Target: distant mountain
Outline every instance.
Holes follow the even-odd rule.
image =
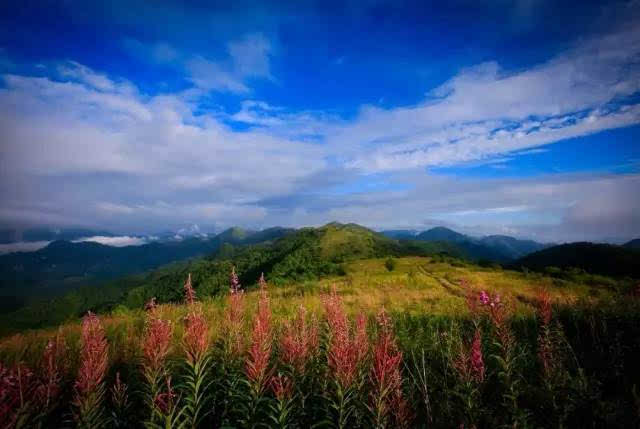
[[[569,268],[578,268],[592,274],[596,274],[623,277],[628,276],[634,278],[640,278],[640,252],[621,246],[596,243],[580,242],[555,246],[532,253],[514,262],[510,266],[514,268],[520,268],[525,267],[532,270],[541,271],[548,267]]]
[[[379,233],[385,236],[390,238],[397,239],[414,239],[419,233],[419,231],[413,230],[384,230]]]
[[[304,228],[297,230],[274,228],[250,234],[238,228],[232,228],[223,232],[214,238],[220,251],[209,253],[208,257],[179,262],[157,268],[144,274],[117,279],[98,286],[77,287],[65,294],[50,300],[35,302],[17,311],[3,316],[0,320],[12,320],[12,325],[24,328],[44,326],[58,323],[71,317],[77,317],[90,309],[102,311],[120,305],[139,309],[150,297],[155,297],[161,302],[182,300],[182,286],[187,275],[191,273],[199,296],[212,296],[228,290],[229,272],[234,265],[244,286],[254,285],[262,272],[270,282],[274,284],[318,279],[323,276],[343,274],[342,262],[364,258],[382,257],[406,254],[409,250],[399,242],[363,227],[353,224],[332,223],[320,228]],[[52,247],[61,251],[70,261],[80,257],[75,254],[74,243],[56,242]],[[86,246],[86,253],[106,251],[103,245]],[[150,252],[163,253],[164,243],[153,243],[154,248],[148,248]],[[426,250],[417,248],[415,254],[425,254]],[[206,245],[211,249],[215,245],[206,239]],[[259,242],[246,246],[252,239]],[[138,256],[128,255],[134,261]],[[179,242],[169,242],[175,246]],[[44,272],[49,265],[39,271]]]
[[[487,236],[480,239],[480,243],[484,245],[492,248],[513,259],[522,257],[533,252],[538,251],[550,246],[549,244],[544,244],[529,240],[524,240],[502,235],[490,235],[492,236]]]
[[[640,238],[636,238],[638,239],[634,239],[624,244],[623,243],[623,247],[630,249],[640,249]]]
[[[0,312],[17,308],[30,300],[54,296],[74,287],[89,284],[95,284],[126,275],[143,272],[174,261],[208,255],[216,251],[223,245],[241,245],[273,240],[292,232],[283,228],[275,228],[258,232],[249,232],[235,228],[223,232],[212,238],[193,237],[180,240],[153,242],[137,246],[114,247],[92,242],[73,242],[61,240],[54,241],[42,249],[32,252],[9,253],[0,257]]]
[[[495,235],[477,238],[462,234],[445,227],[434,227],[415,236],[416,240],[432,242],[446,242],[454,245],[467,257],[474,260],[485,260],[505,263],[521,257],[529,253],[548,247],[547,245],[528,240],[522,240],[507,236],[501,235]]]
[[[445,227],[436,227],[420,233],[416,237],[416,239],[424,241],[431,241],[460,242],[468,241],[472,240],[471,237],[465,235],[457,232]]]

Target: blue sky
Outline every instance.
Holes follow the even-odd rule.
[[[131,2],[31,1],[0,5],[0,197],[0,224],[12,227],[39,225],[100,227],[124,233],[146,233],[197,224],[204,230],[239,225],[250,227],[318,225],[331,221],[355,222],[375,228],[425,229],[438,224],[475,234],[504,233],[543,240],[623,240],[640,236],[640,31],[639,1],[606,2],[508,1],[396,2],[379,1],[349,2]]]

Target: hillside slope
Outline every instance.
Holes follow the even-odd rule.
[[[577,268],[592,274],[606,275],[620,277],[628,276],[634,278],[640,278],[640,253],[620,246],[582,242],[554,246],[528,255],[514,262],[510,267],[517,268],[525,267],[532,270],[541,271],[549,267],[568,268]]]
[[[249,232],[234,227],[212,238],[193,237],[178,241],[154,242],[138,246],[113,247],[93,242],[54,241],[44,248],[34,252],[18,252],[0,256],[0,295],[1,299],[0,311],[8,311],[19,307],[30,300],[56,296],[75,287],[86,285],[93,285],[127,275],[143,272],[172,262],[211,254],[216,251],[224,244],[253,244],[277,239],[291,232],[291,229],[275,228],[258,232]]]
[[[636,249],[636,250],[640,249],[640,238],[638,238],[636,239],[630,240],[630,241],[624,244],[623,243],[623,247],[630,249]]]
[[[221,245],[219,250],[204,258],[174,263],[154,270],[146,274],[118,279],[102,285],[81,287],[54,299],[35,303],[15,312],[8,314],[1,320],[23,329],[34,327],[54,325],[90,310],[102,312],[121,306],[132,308],[141,308],[145,302],[154,297],[160,302],[175,302],[182,298],[182,285],[187,274],[191,272],[199,296],[214,296],[227,291],[229,274],[233,266],[238,271],[242,285],[254,285],[262,272],[272,284],[288,284],[308,281],[330,276],[344,275],[344,263],[356,260],[394,256],[440,254],[446,245],[427,243],[420,244],[399,242],[357,225],[332,223],[319,228],[303,228],[299,230],[265,230],[258,238],[282,237],[275,240],[249,245],[245,244],[253,235],[246,236],[242,245],[226,242]],[[223,237],[238,236],[238,231],[228,231]]]
[[[549,246],[529,240],[524,240],[502,235],[494,235],[477,238],[462,234],[444,227],[436,227],[423,232],[415,236],[416,240],[431,242],[445,242],[454,245],[467,258],[478,261],[483,260],[505,263],[542,249]]]

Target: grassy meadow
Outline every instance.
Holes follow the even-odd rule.
[[[110,313],[47,329],[28,331],[0,339],[3,385],[3,424],[9,427],[296,427],[510,427],[632,427],[640,422],[640,373],[635,363],[640,356],[640,301],[628,293],[629,282],[594,276],[562,278],[478,266],[439,256],[365,259],[344,263],[344,275],[294,283],[251,287],[243,292],[198,297],[198,284],[194,281],[195,299],[187,292],[184,303],[162,304],[145,310],[117,307]]]

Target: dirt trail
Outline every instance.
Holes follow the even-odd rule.
[[[418,266],[420,273],[426,276],[434,279],[450,294],[459,297],[464,297],[466,296],[464,292],[460,287],[460,286],[455,284],[451,282],[445,278],[437,276],[432,273],[421,266]]]

